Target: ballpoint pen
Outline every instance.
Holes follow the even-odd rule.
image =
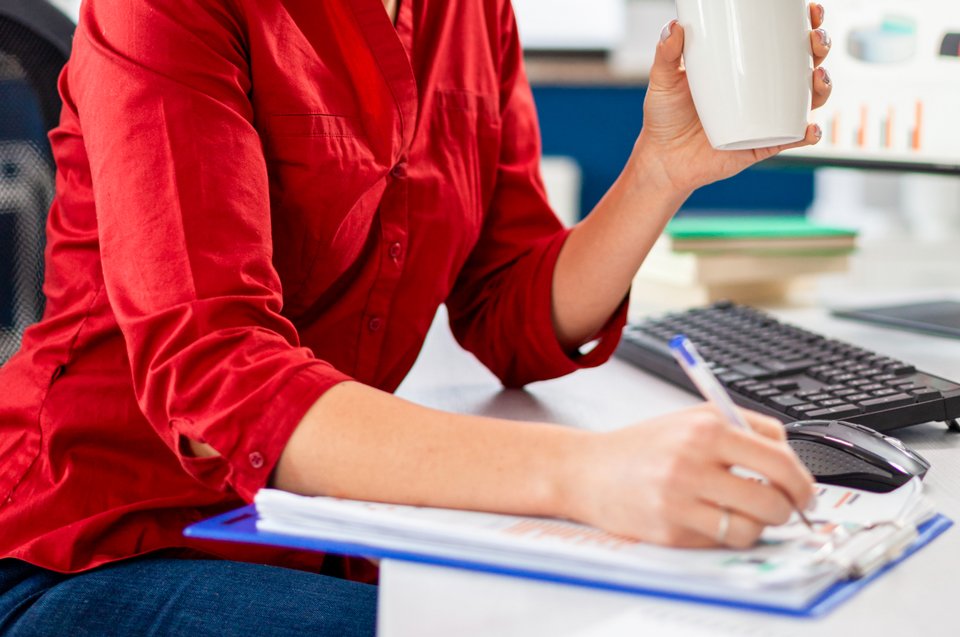
[[[736,407],[728,393],[723,387],[689,339],[682,334],[671,340],[669,347],[672,353],[682,368],[706,400],[714,404],[728,423],[740,429],[747,431],[753,430]],[[799,518],[813,533],[817,531],[800,507],[785,493],[784,494],[793,506]]]

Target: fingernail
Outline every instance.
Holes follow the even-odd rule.
[[[832,46],[832,40],[829,34],[826,30],[822,29],[816,29],[817,33],[822,45],[828,48]]]
[[[826,68],[821,67],[821,78],[825,85],[829,86],[832,85],[832,80]]]
[[[661,31],[660,36],[660,43],[665,42],[672,34],[673,26],[676,20],[672,20],[666,24]]]
[[[822,127],[818,124],[814,124],[814,134],[816,138],[818,140],[822,138],[823,134]]]
[[[825,19],[825,8],[822,4],[818,4],[818,10],[820,22],[823,23]]]
[[[818,503],[818,499],[815,493],[811,498],[806,508],[806,512],[813,512],[816,510]]]

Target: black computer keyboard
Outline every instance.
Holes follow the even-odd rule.
[[[718,303],[712,306],[653,318],[627,326],[617,356],[694,393],[696,389],[675,361],[666,344],[675,336],[682,333],[691,340],[739,405],[776,417],[785,422],[810,419],[846,420],[883,431],[933,421],[951,422],[960,416],[960,384],[917,370],[912,364],[781,322],[763,311],[730,303]]]

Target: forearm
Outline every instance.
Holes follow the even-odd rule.
[[[558,258],[553,281],[553,313],[556,331],[563,346],[571,349],[580,345],[600,330],[623,299],[636,272],[667,223],[690,193],[680,192],[662,176],[654,158],[648,157],[641,139],[622,174],[587,218],[579,223],[568,238]]]
[[[310,409],[288,443],[275,470],[273,486],[296,493],[388,502],[537,515],[567,516],[568,491],[578,449],[589,433],[552,425],[524,423],[487,418],[450,414],[416,405],[359,383],[347,382],[332,388]]]
[[[704,406],[611,432],[595,433],[563,427],[448,414],[421,407],[354,382],[344,382],[325,393],[307,414],[287,444],[274,473],[273,485],[290,492],[398,503],[572,519],[639,540],[679,546],[715,546],[717,517],[726,509],[732,517],[725,543],[741,548],[752,545],[766,524],[783,524],[789,517],[793,503],[806,506],[813,492],[813,481],[784,441],[780,423],[749,412],[744,414],[757,434],[729,427],[712,407]],[[742,466],[768,478],[768,485],[730,475],[729,466]]]

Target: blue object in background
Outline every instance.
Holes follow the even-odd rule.
[[[29,142],[48,157],[50,152],[38,96],[30,84],[24,79],[0,79],[0,142]],[[19,166],[13,165],[0,165],[0,327],[11,328],[14,322],[13,311],[15,264],[18,252],[15,244],[17,226],[16,217],[21,211],[8,207],[2,189],[6,187],[4,180],[16,181]]]
[[[38,148],[48,148],[47,135],[41,115],[41,110],[39,98],[33,88],[27,81],[19,79],[0,79],[0,102],[3,115],[0,119],[0,141],[12,140],[34,142]]]
[[[544,154],[570,156],[579,163],[583,174],[581,209],[585,214],[593,208],[620,173],[641,130],[645,87],[569,86],[534,86],[534,92],[542,130]],[[749,213],[781,213],[789,215],[804,214],[814,199],[814,180],[812,170],[804,168],[779,168],[763,166],[751,169],[734,178],[708,186],[696,192],[683,207],[684,212],[711,211]]]

